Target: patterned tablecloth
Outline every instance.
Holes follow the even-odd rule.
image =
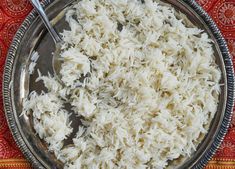
[[[2,87],[1,84],[4,64],[8,48],[15,33],[22,22],[32,8],[28,0],[0,0],[0,88]],[[235,0],[197,0],[210,15],[214,20],[219,27],[227,41],[231,53],[234,58],[235,56]],[[2,102],[2,92],[0,89],[0,169],[27,169],[31,168],[29,163],[25,160],[22,154],[17,146],[14,141],[8,127],[4,114],[3,106]],[[209,163],[206,168],[209,169],[235,169],[235,115],[234,117],[229,130],[221,146],[214,157]]]

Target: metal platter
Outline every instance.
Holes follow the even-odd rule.
[[[52,53],[54,50],[54,44],[35,11],[32,11],[23,23],[14,38],[9,51],[5,66],[3,85],[3,94],[5,113],[12,133],[16,142],[25,156],[32,164],[36,168],[40,169],[63,168],[63,164],[55,158],[53,154],[48,151],[46,143],[37,136],[33,128],[32,117],[20,116],[22,111],[22,101],[32,89],[38,92],[44,90],[42,83],[36,83],[34,82],[37,77],[37,72],[31,75],[28,72],[28,67],[30,63],[30,56],[35,49],[40,55],[36,68],[40,68],[42,74],[47,74],[48,71],[52,73],[51,60]],[[191,22],[207,32],[214,42],[214,49],[217,63],[222,71],[222,75],[221,84],[223,84],[219,100],[219,103],[216,115],[210,124],[208,134],[203,137],[201,142],[197,149],[190,158],[178,160],[170,164],[169,168],[191,168],[200,169],[204,167],[218,148],[226,133],[230,123],[232,114],[234,99],[234,74],[233,67],[227,45],[216,25],[204,10],[193,0],[164,0],[164,3],[168,3],[187,16]],[[62,31],[64,29],[68,29],[63,16],[63,11],[76,0],[45,0],[43,3],[49,17],[52,21],[58,31]]]

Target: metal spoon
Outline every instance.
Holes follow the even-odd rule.
[[[38,13],[41,18],[47,29],[54,41],[56,49],[53,55],[52,61],[52,65],[54,73],[54,75],[61,84],[63,84],[63,83],[59,75],[60,75],[61,61],[59,58],[59,55],[61,51],[62,40],[60,36],[57,32],[52,26],[44,10],[39,1],[40,0],[30,0],[31,4],[33,5],[35,9]],[[71,113],[71,117],[69,118],[74,119],[72,122],[71,126],[73,127],[73,131],[70,136],[66,139],[63,141],[65,141],[65,145],[70,145],[72,142],[72,138],[74,138],[75,137],[78,130],[78,126],[81,125],[82,125],[81,120],[75,113]],[[65,106],[66,108],[69,112],[73,112],[72,107],[68,102]]]
[[[62,39],[58,33],[53,27],[48,18],[44,10],[39,1],[40,0],[30,0],[30,1],[34,8],[36,10],[43,22],[51,36],[55,44],[55,51],[53,55],[52,62],[53,72],[55,77],[61,82],[62,82],[60,78],[59,77],[61,65],[61,60],[59,59],[59,55],[61,51],[62,41]]]

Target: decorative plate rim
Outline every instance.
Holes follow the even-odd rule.
[[[193,167],[195,169],[200,169],[204,167],[216,152],[222,142],[229,127],[231,121],[234,103],[234,94],[235,89],[234,82],[234,72],[233,65],[227,44],[220,31],[212,19],[198,3],[194,0],[181,0],[192,8],[202,19],[207,25],[216,39],[223,57],[224,62],[227,75],[227,99],[225,112],[221,126],[215,138],[213,143],[207,151],[200,157],[198,161]],[[40,169],[44,169],[45,167],[33,154],[29,149],[25,143],[19,130],[17,126],[12,105],[11,91],[11,87],[12,83],[11,80],[14,62],[13,61],[18,48],[24,35],[27,31],[27,29],[37,16],[37,14],[34,9],[26,18],[18,30],[12,42],[8,52],[6,61],[4,69],[3,82],[3,100],[5,113],[9,127],[17,144],[24,155],[31,163],[35,167]],[[44,0],[42,4],[45,8],[55,0]]]
[[[228,48],[227,44],[219,29],[213,20],[203,8],[194,0],[183,0],[186,4],[190,6],[204,21],[210,29],[218,44],[223,57],[223,59],[225,66],[227,77],[227,100],[226,105],[225,112],[221,126],[216,136],[215,137],[214,141],[208,150],[200,157],[199,161],[195,164],[193,168],[196,169],[201,169],[205,167],[209,160],[211,160],[213,156],[214,155],[221,144],[228,130],[231,120],[233,112],[234,102],[235,87],[234,84],[234,71],[233,64],[231,59],[231,55]]]
[[[14,114],[13,112],[14,112],[12,105],[11,94],[11,87],[12,83],[11,79],[12,75],[13,67],[14,62],[13,62],[17,49],[21,42],[24,36],[24,35],[27,31],[27,29],[30,25],[35,19],[38,15],[36,11],[33,9],[28,15],[23,22],[16,33],[13,39],[7,54],[4,70],[3,79],[2,83],[3,83],[2,94],[3,92],[3,101],[6,119],[7,119],[8,125],[15,141],[23,154],[32,165],[34,167],[40,169],[45,169],[45,168],[41,162],[36,158],[30,150],[25,143],[17,125]],[[54,0],[44,0],[41,5],[45,8],[49,6]]]

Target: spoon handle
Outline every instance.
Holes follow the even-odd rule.
[[[58,43],[61,42],[61,38],[54,28],[53,27],[50,22],[44,10],[39,1],[40,0],[30,0],[30,1],[34,8],[38,13],[41,18],[47,29],[51,35],[53,39],[56,42],[54,43]]]

